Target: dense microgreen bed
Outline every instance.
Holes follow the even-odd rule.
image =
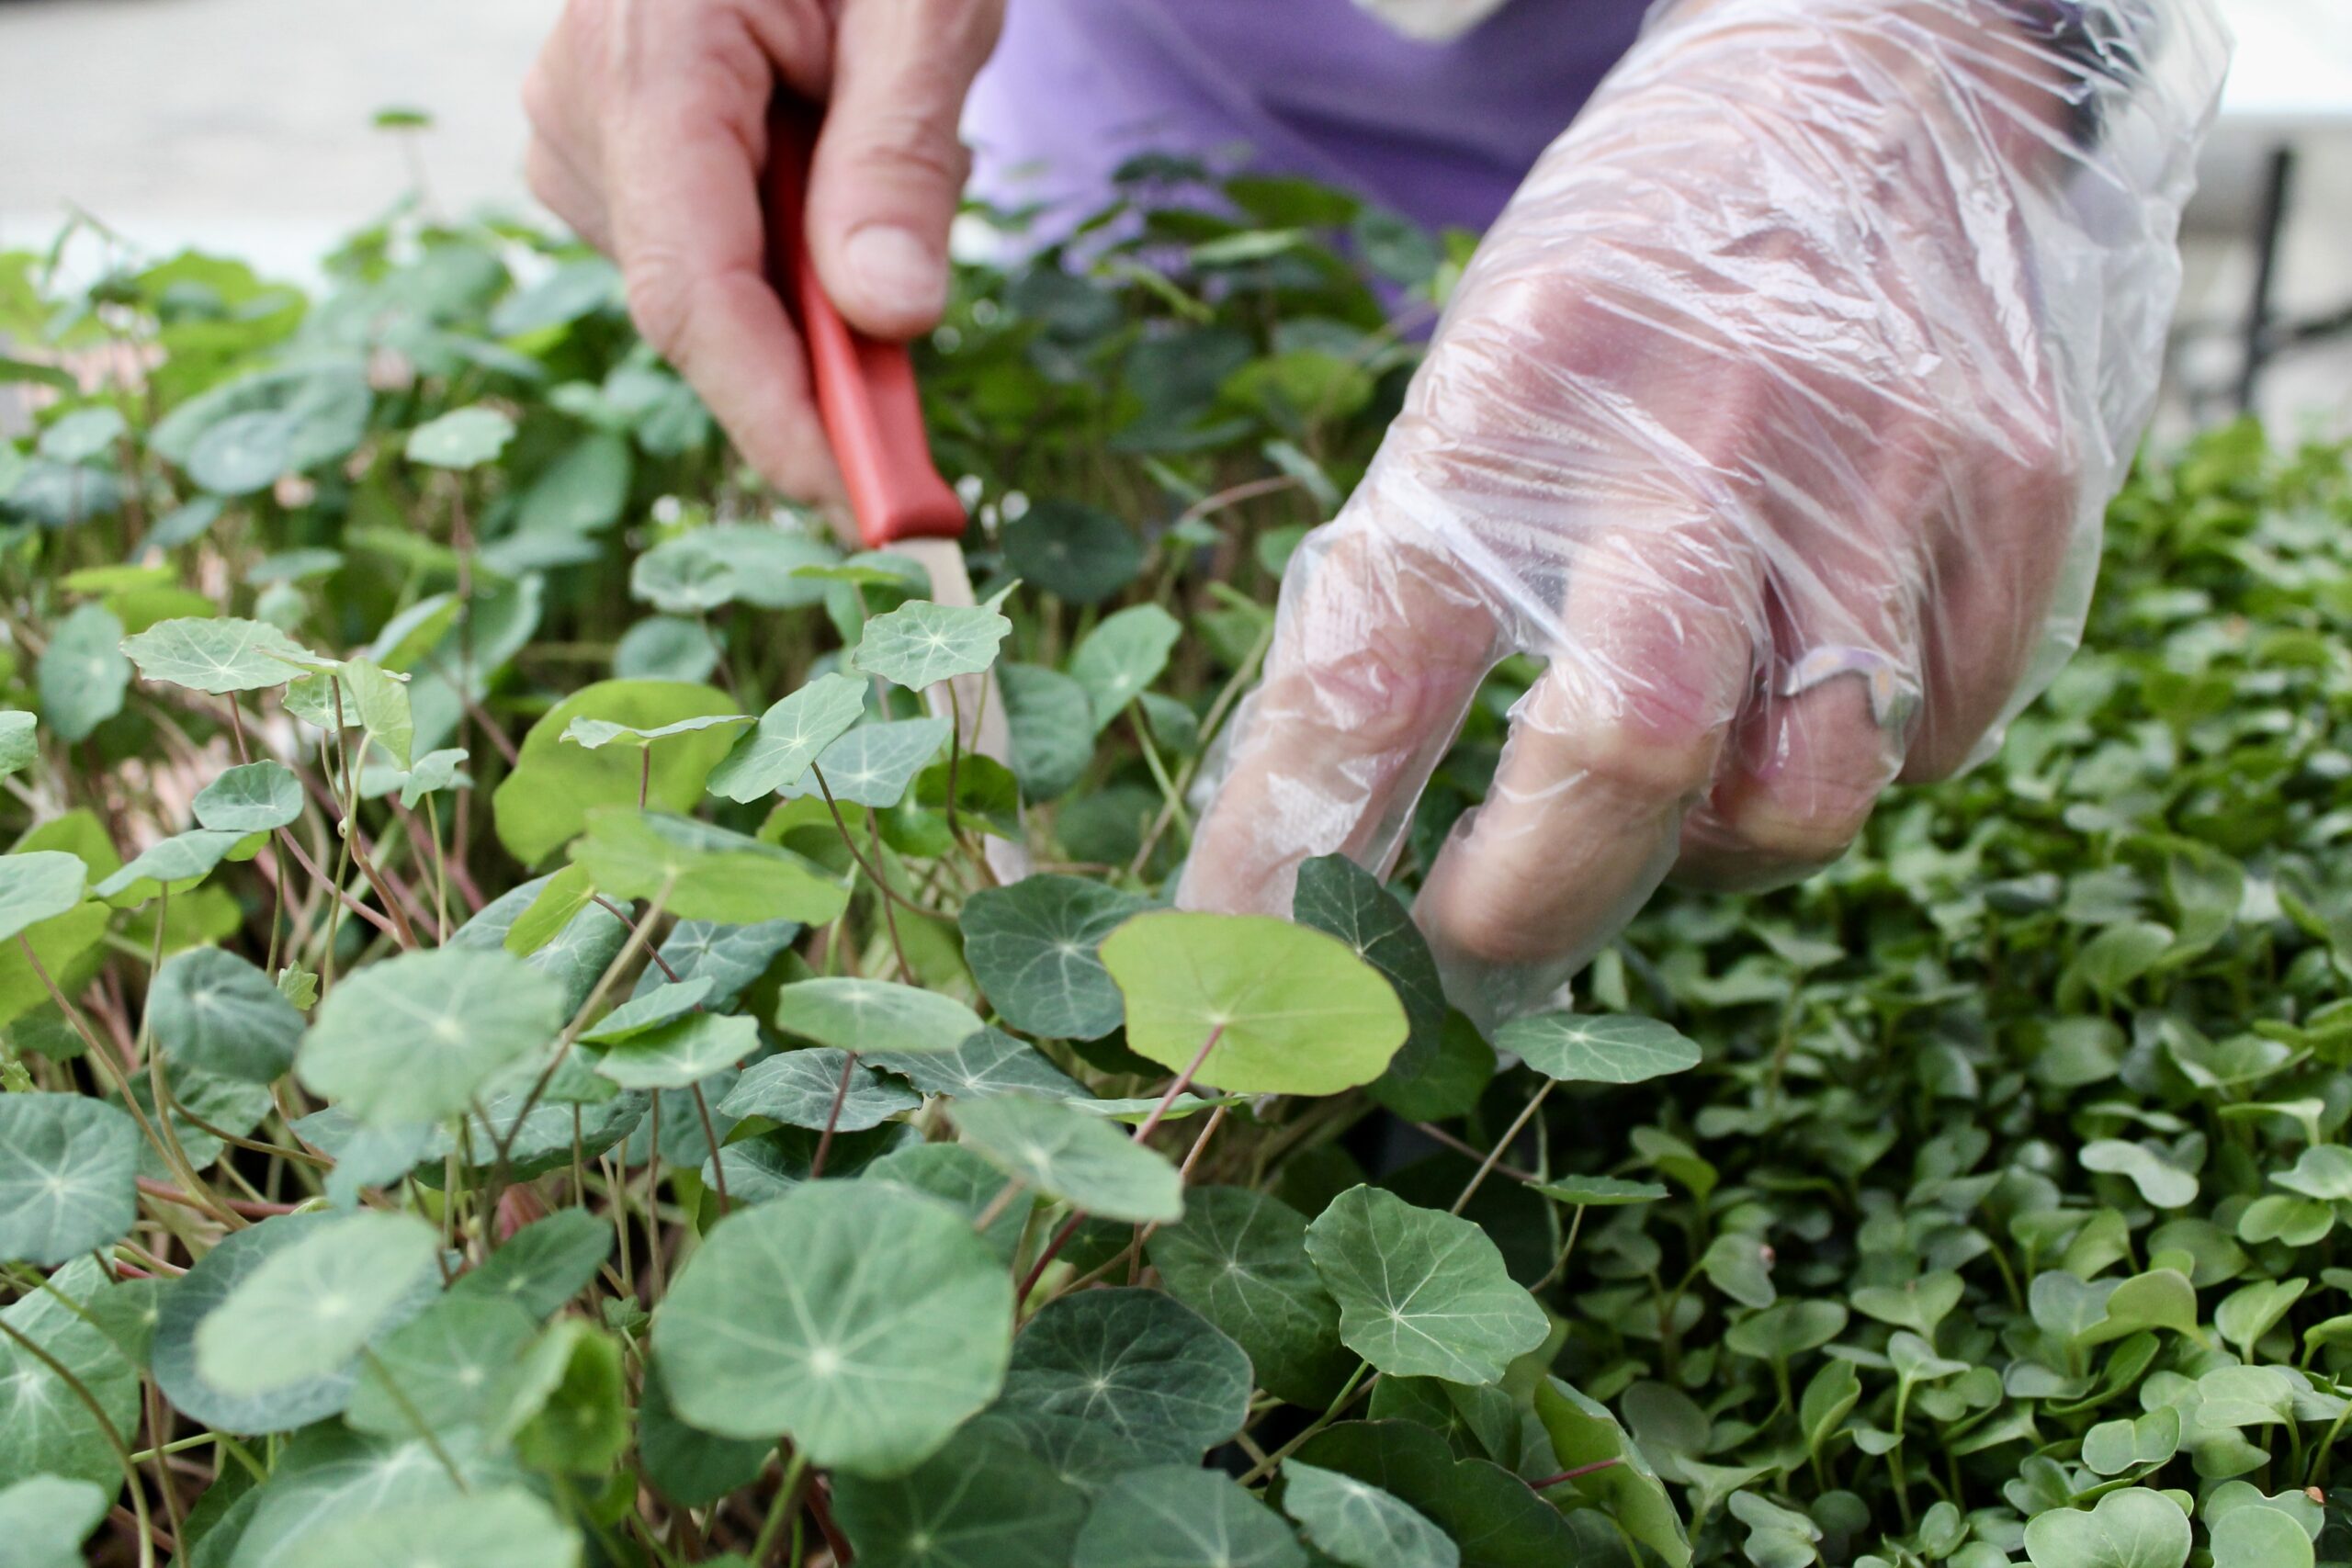
[[[1263,656],[1282,559],[1360,475],[1464,247],[1294,183],[1238,182],[1216,217],[1180,165],[1146,164],[1126,211],[1019,272],[970,269],[923,361],[938,452],[974,505],[982,609],[932,606],[900,559],[843,555],[734,466],[692,393],[632,339],[609,266],[526,229],[393,222],[350,243],[315,301],[204,256],[121,267],[67,293],[40,256],[0,256],[1,375],[38,392],[37,429],[0,450],[6,856],[0,856],[0,1538],[12,1562],[182,1561],[212,1568],[818,1562],[947,1568],[1481,1568],[1703,1562],[2267,1568],[2352,1560],[2352,1492],[2333,1492],[2349,1366],[2352,884],[2351,483],[2341,451],[2278,455],[2238,428],[2141,476],[2119,504],[2088,651],[1972,776],[1894,797],[1846,863],[1772,897],[1664,900],[1594,967],[1578,1008],[1480,1033],[1448,1009],[1405,909],[1420,864],[1487,778],[1523,665],[1499,670],[1421,811],[1394,885],[1333,859],[1305,868],[1294,923],[1166,909],[1202,760]],[[962,753],[919,690],[993,665],[1010,709],[1012,768]],[[1000,886],[988,838],[1023,840],[1037,874]]]

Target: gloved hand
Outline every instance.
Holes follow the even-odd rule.
[[[1489,796],[1447,842],[1417,902],[1457,1004],[1488,1020],[1542,1007],[1671,873],[1705,886],[1750,888],[1793,878],[1841,854],[1891,781],[1942,777],[1991,749],[2005,720],[2049,681],[2080,635],[2102,516],[2149,415],[2178,273],[2174,233],[2228,49],[2205,0],[2167,0],[2160,27],[2143,0],[2040,5],[2080,34],[2011,20],[2018,0],[1690,0],[1668,9],[1527,180],[1467,269],[1387,441],[1341,515],[1309,537],[1288,570],[1267,677],[1244,713],[1179,892],[1186,907],[1287,911],[1298,862],[1335,851],[1384,868],[1485,673],[1512,649],[1549,661],[1521,705]]]
[[[807,219],[811,254],[826,288],[853,324],[881,338],[907,338],[933,325],[946,300],[948,231],[969,166],[956,130],[965,95],[1001,29],[1001,0],[571,0],[526,81],[524,101],[535,130],[526,166],[533,191],[583,238],[621,264],[631,312],[642,334],[690,379],[748,459],[786,492],[812,501],[840,500],[840,481],[811,399],[794,328],[765,276],[760,182],[766,153],[766,118],[775,82],[829,106],[811,165]]]

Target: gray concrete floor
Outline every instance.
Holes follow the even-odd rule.
[[[302,277],[338,235],[381,211],[410,186],[413,158],[435,202],[450,212],[526,204],[519,166],[526,131],[516,85],[561,0],[0,0],[0,248],[46,244],[73,204],[152,253],[191,244],[245,256],[276,276]],[[2186,380],[2225,385],[2234,349],[2226,328],[2242,318],[2252,266],[2245,234],[2259,169],[2257,143],[2220,147],[2192,220],[2182,319],[2201,328],[2175,357]],[[2352,134],[2307,145],[2278,284],[2278,301],[2291,312],[2318,312],[2352,303]],[[2266,383],[2263,410],[2281,431],[2352,433],[2352,344],[2340,344],[2284,360]],[[409,145],[369,128],[374,111],[393,105],[426,109],[436,123]],[[2177,440],[2194,423],[2185,398],[2169,398],[2158,439]],[[2223,0],[2224,6],[2331,6],[2351,0]]]

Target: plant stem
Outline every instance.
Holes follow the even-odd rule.
[[[701,1084],[697,1082],[689,1087],[706,1140],[711,1151],[715,1190],[718,1196],[720,1214],[724,1218],[731,1210],[731,1201],[724,1171],[723,1160],[719,1156],[720,1145]]]
[[[796,1506],[808,1464],[804,1453],[795,1450],[785,1461],[784,1474],[776,1495],[759,1533],[750,1557],[754,1568],[765,1568],[787,1518],[797,1510]]]
[[[1371,1371],[1369,1362],[1360,1362],[1326,1410],[1289,1440],[1268,1455],[1266,1459],[1240,1478],[1240,1483],[1245,1486],[1272,1474],[1284,1461],[1338,1417],[1354,1399],[1367,1372]]]
[[[1459,1215],[1508,1148],[1535,1112],[1555,1084],[1555,1080],[1547,1077],[1498,1141],[1449,1211],[1451,1214]]]
[[[820,1178],[856,1068],[857,1052],[845,1050],[842,1070],[818,1145],[811,1157],[809,1179],[813,1181]]]
[[[107,1412],[80,1378],[44,1348],[6,1320],[0,1318],[0,1333],[4,1333],[59,1378],[88,1411],[121,1464],[139,1529],[141,1568],[151,1568],[153,1562],[153,1523],[130,1448],[117,1429]]]

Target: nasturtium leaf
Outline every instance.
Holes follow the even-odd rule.
[[[769,707],[707,775],[708,793],[736,802],[751,802],[801,782],[810,765],[864,714],[869,683],[851,675],[831,673],[819,676]]]
[[[1299,1524],[1306,1540],[1331,1560],[1351,1568],[1458,1568],[1460,1549],[1423,1515],[1382,1489],[1354,1478],[1293,1460],[1284,1465],[1282,1506]]]
[[[990,1413],[1018,1429],[1070,1435],[1125,1467],[1166,1461],[1189,1462],[1234,1434],[1246,1417],[1252,1378],[1250,1361],[1239,1347],[1189,1308],[1161,1292],[1114,1287],[1062,1296],[1040,1310],[1014,1342],[1002,1395]]]
[[[139,1368],[105,1325],[112,1297],[125,1286],[109,1283],[96,1259],[79,1257],[50,1276],[46,1287],[28,1292],[0,1312],[0,1322],[36,1345],[76,1380],[98,1404],[104,1424],[52,1366],[8,1336],[0,1336],[0,1476],[17,1478],[44,1473],[113,1486],[121,1483],[117,1448],[105,1428],[127,1442],[137,1429],[141,1402]]]
[[[1071,1568],[1306,1568],[1307,1558],[1287,1522],[1226,1474],[1188,1465],[1162,1465],[1138,1470],[1118,1477],[1102,1491],[1078,1538]]]
[[[411,1409],[433,1430],[487,1425],[496,1412],[501,1382],[535,1337],[538,1328],[531,1314],[514,1302],[492,1297],[450,1295],[388,1334],[374,1346],[373,1363],[363,1363],[344,1417],[354,1428],[398,1438],[414,1432]]]
[[[30,851],[0,855],[0,941],[8,941],[40,922],[68,912],[82,901],[85,888],[86,870],[81,858],[62,851]]]
[[[695,682],[705,681],[716,669],[725,645],[718,633],[691,619],[658,614],[637,622],[623,633],[615,649],[613,670],[616,677]]]
[[[101,897],[113,898],[146,883],[172,886],[201,879],[217,867],[249,835],[196,828],[155,842],[90,890]]]
[[[107,1247],[128,1234],[137,1216],[136,1181],[141,1134],[129,1115],[111,1105],[76,1094],[31,1092],[0,1095],[0,1260],[53,1267],[93,1248]]]
[[[2126,1488],[2106,1494],[2087,1511],[2064,1506],[2036,1515],[2025,1525],[2024,1547],[2034,1568],[2183,1568],[2191,1549],[2191,1526],[2179,1506],[2159,1493],[2143,1488]]]
[[[985,671],[997,660],[999,646],[1012,628],[1010,620],[991,608],[914,600],[868,621],[850,661],[854,668],[918,693],[945,679]]]
[[[931,762],[954,728],[948,718],[915,718],[861,723],[830,743],[814,761],[812,773],[778,791],[787,798],[818,794],[818,775],[837,803],[852,803],[883,810],[899,805],[919,773]]]
[[[1306,1247],[1317,1271],[1340,1309],[1340,1340],[1382,1372],[1481,1385],[1499,1381],[1510,1360],[1537,1348],[1547,1333],[1547,1319],[1532,1296],[1510,1278],[1498,1250],[1482,1229],[1465,1219],[1415,1206],[1384,1190],[1361,1185],[1342,1193],[1306,1228]]]
[[[2210,1531],[2212,1568],[2312,1568],[2316,1557],[2312,1539],[2293,1516],[2279,1508],[2258,1505],[2237,1507],[2211,1523]]]
[[[560,990],[554,981],[503,952],[452,948],[402,953],[362,968],[339,983],[322,1003],[298,1055],[298,1070],[305,1086],[334,1100],[362,1122],[376,1124],[433,1121],[458,1113],[503,1066],[549,1044],[563,1023]]]
[[[1000,536],[1008,568],[1022,579],[1069,603],[1089,605],[1102,603],[1133,582],[1142,568],[1146,552],[1134,529],[1118,517],[1097,507],[1073,502],[1049,499],[1035,502],[1021,518],[1004,525]]]
[[[1531,1190],[1558,1201],[1579,1206],[1605,1207],[1641,1203],[1666,1199],[1670,1190],[1662,1184],[1595,1176],[1564,1178],[1557,1180],[1531,1184]]]
[[[579,1034],[582,1043],[615,1043],[663,1026],[697,1010],[710,996],[714,983],[708,975],[684,975],[674,983],[669,982],[657,965],[650,970],[658,983],[644,989]]]
[[[557,982],[561,993],[560,1012],[568,1017],[583,1006],[604,972],[627,942],[629,921],[592,902],[581,908],[554,935],[522,959],[528,968]],[[446,946],[460,951],[497,952],[503,948],[514,925],[535,907],[555,879],[551,876],[532,879],[497,897],[451,935]]]
[[[889,1181],[949,1203],[977,1222],[984,1215],[992,1215],[983,1235],[1010,1268],[1023,1234],[1034,1202],[1023,1198],[999,1202],[1008,1185],[1004,1174],[971,1149],[954,1144],[916,1143],[887,1152],[865,1166],[859,1173],[861,1179]]]
[[[1047,1038],[1091,1040],[1111,1032],[1122,1021],[1124,1001],[1097,952],[1103,939],[1127,919],[1151,907],[1139,897],[1076,877],[1039,874],[1002,887],[982,889],[967,898],[961,911],[966,959],[991,1003],[1012,1027]]]
[[[546,1318],[588,1286],[611,1250],[615,1235],[609,1222],[584,1209],[560,1210],[520,1229],[478,1267],[460,1276],[449,1289],[452,1297],[474,1297],[512,1302],[534,1317]]]
[[[889,1183],[828,1180],[804,1184],[776,1201],[739,1210],[715,1225],[676,1279],[654,1319],[653,1341],[673,1404],[684,1419],[709,1432],[741,1438],[788,1436],[816,1464],[866,1475],[904,1474],[938,1450],[965,1419],[994,1397],[1002,1382],[1012,1339],[1013,1300],[1011,1278],[963,1213]]]
[[[676,812],[691,811],[699,802],[712,768],[727,752],[731,737],[724,728],[677,735],[646,753],[608,748],[590,750],[561,739],[575,718],[585,717],[642,728],[656,728],[693,717],[736,713],[740,705],[714,687],[673,681],[620,680],[597,682],[573,694],[537,720],[525,737],[515,766],[492,796],[498,839],[511,854],[526,865],[536,864],[583,829],[590,811],[598,807],[636,805],[642,784],[648,807]]]
[[[0,1539],[8,1541],[14,1568],[78,1568],[85,1562],[81,1545],[107,1513],[111,1498],[105,1489],[91,1483],[51,1475],[33,1475],[0,1488]]]
[[[1572,1489],[1571,1495],[1601,1506],[1627,1536],[1657,1554],[1670,1568],[1690,1568],[1692,1551],[1680,1517],[1648,1460],[1607,1408],[1557,1378],[1545,1378],[1535,1389],[1534,1410],[1552,1443],[1555,1459],[1562,1470],[1581,1472],[1560,1484]],[[1854,1376],[1849,1362],[1831,1362],[1850,1383]]]
[[[227,617],[188,617],[164,621],[123,640],[122,650],[136,665],[141,678],[220,695],[278,687],[303,672],[303,665],[316,661],[316,656],[274,626],[262,622]]]
[[[716,1159],[724,1170],[735,1203],[763,1203],[784,1195],[808,1182],[821,1134],[814,1130],[786,1126],[725,1144]],[[922,1133],[907,1122],[890,1122],[866,1132],[837,1134],[830,1145],[823,1175],[828,1179],[854,1176],[883,1155],[922,1145]],[[716,1186],[714,1163],[707,1158],[701,1169],[706,1186]]]
[[[1339,1309],[1307,1257],[1305,1216],[1271,1195],[1233,1187],[1204,1186],[1187,1191],[1182,1222],[1155,1230],[1147,1241],[1148,1254],[1170,1294],[1192,1307],[1243,1348],[1261,1385],[1285,1400],[1306,1407],[1329,1404],[1357,1362],[1340,1345]]]
[[[818,1043],[860,1054],[950,1052],[984,1027],[976,1013],[954,998],[911,986],[868,979],[836,977],[800,981],[780,988],[775,1020],[778,1029]]]
[[[288,767],[274,761],[265,761],[227,769],[195,796],[193,809],[198,824],[205,829],[246,833],[274,829],[290,824],[301,815],[303,796],[300,782]]]
[[[659,1361],[654,1360],[646,1371],[638,1413],[637,1456],[645,1480],[672,1502],[690,1506],[703,1506],[756,1481],[774,1450],[773,1440],[721,1438],[695,1429],[681,1420],[673,1407]]]
[[[557,1473],[600,1474],[609,1471],[628,1450],[630,1433],[627,1379],[619,1340],[577,1318],[560,1318],[545,1332],[518,1369],[514,1382],[524,1386],[503,1419],[504,1427],[513,1431],[515,1456],[535,1470]]]
[[[752,983],[759,978],[801,933],[801,923],[786,919],[768,919],[747,924],[728,924],[682,919],[659,948],[663,962],[682,983],[703,977],[711,983],[705,1005],[715,1009],[730,1003]],[[641,998],[670,982],[662,965],[648,965],[633,994]]]
[[[684,1089],[736,1063],[759,1048],[757,1022],[750,1018],[692,1012],[674,1021],[631,1035],[608,1048],[595,1066],[596,1074],[629,1089]]]
[[[1168,1160],[1104,1121],[1072,1109],[1068,1102],[1004,1095],[956,1102],[952,1109],[965,1145],[1033,1189],[1079,1210],[1108,1219],[1141,1223],[1173,1221],[1183,1213],[1182,1180]]]
[[[784,917],[818,925],[837,917],[848,901],[847,888],[817,865],[784,849],[695,819],[620,807],[604,807],[590,812],[585,835],[572,845],[571,853],[597,887],[617,897],[662,900],[665,908],[694,919],[741,923]]]
[[[864,1066],[849,1062],[847,1052],[830,1047],[781,1053],[748,1068],[721,1103],[720,1109],[736,1117],[762,1116],[786,1125],[822,1129],[831,1119],[837,1132],[860,1131],[881,1124],[891,1117],[920,1107],[922,1099]],[[839,1096],[838,1116],[833,1112]]]
[[[1498,1066],[1495,1053],[1475,1023],[1459,1010],[1449,1009],[1440,1031],[1435,1052],[1419,1061],[1409,1077],[1397,1070],[1408,1053],[1402,1050],[1388,1069],[1366,1087],[1369,1096],[1387,1110],[1409,1121],[1442,1121],[1471,1113],[1495,1076]]]
[[[37,718],[34,714],[18,710],[0,710],[0,776],[14,775],[38,760]]]
[[[1010,1094],[1027,1094],[1047,1099],[1084,1099],[1088,1092],[1034,1046],[993,1027],[976,1032],[951,1050],[941,1052],[876,1052],[865,1058],[874,1065],[909,1078],[922,1092],[967,1099]]]
[[[1099,733],[1159,677],[1182,631],[1179,622],[1162,607],[1148,604],[1124,609],[1102,620],[1080,645],[1069,661],[1069,673],[1087,692],[1093,728]]]
[[[375,1508],[339,1517],[290,1542],[272,1568],[579,1568],[584,1558],[581,1536],[539,1498],[516,1486]]]
[[[1409,1033],[1387,1069],[1396,1078],[1411,1079],[1436,1057],[1448,1010],[1431,952],[1403,904],[1372,873],[1340,854],[1306,860],[1299,867],[1292,913],[1298,922],[1329,933],[1344,942],[1387,980],[1406,1011]]]
[[[495,460],[516,432],[512,419],[496,410],[478,405],[448,412],[409,432],[403,452],[410,461],[443,468],[468,469]]]
[[[458,786],[472,788],[471,779],[459,770],[468,756],[466,749],[442,747],[416,758],[410,768],[395,775],[401,806],[412,810],[427,795],[447,791]]]
[[[438,1241],[432,1228],[415,1216],[365,1210],[329,1220],[269,1255],[199,1322],[195,1332],[196,1370],[202,1382],[232,1397],[266,1395],[345,1369],[433,1267]]]
[[[831,545],[814,536],[760,523],[707,526],[662,542],[638,558],[630,573],[630,592],[668,615],[687,616],[738,602],[767,609],[793,609],[816,604],[824,597],[821,586],[808,580],[808,574],[839,558]]]
[[[1125,998],[1127,1046],[1138,1055],[1178,1072],[1199,1061],[1195,1075],[1201,1081],[1239,1093],[1331,1094],[1379,1076],[1408,1035],[1408,1017],[1386,980],[1337,937],[1268,917],[1156,911],[1132,918],[1101,943],[1101,960]]]
[[[1614,1561],[1615,1526],[1594,1531],[1612,1542],[1612,1551],[1596,1551],[1579,1541],[1578,1526],[1532,1490],[1529,1480],[1483,1457],[1456,1458],[1453,1446],[1439,1428],[1408,1417],[1340,1422],[1317,1433],[1295,1452],[1294,1459],[1376,1486],[1427,1517],[1460,1547],[1464,1568],[1553,1568],[1562,1563]],[[1522,1438],[1521,1405],[1498,1389],[1470,1390],[1423,1380],[1384,1380],[1374,1388],[1374,1402],[1392,1386],[1410,1385],[1420,1398],[1433,1395],[1442,1408],[1430,1414],[1475,1447],[1515,1451]],[[1474,1423],[1464,1410],[1484,1405],[1492,1419]],[[1550,1468],[1534,1450],[1524,1462]],[[1587,1514],[1587,1525],[1601,1523],[1598,1514]]]
[[[1011,742],[1010,764],[1026,798],[1035,801],[1052,800],[1075,786],[1094,754],[1096,732],[1087,689],[1069,677],[1044,667],[1008,661],[998,667]]]
[[[36,676],[41,716],[50,729],[62,740],[74,743],[88,737],[99,725],[121,711],[132,668],[121,647],[124,627],[113,613],[98,604],[85,604],[52,626],[50,641],[39,659]]]
[[[269,979],[247,961],[218,948],[198,948],[174,955],[158,970],[147,996],[147,1021],[156,1039],[172,1061],[233,1079],[262,1085],[273,1081],[292,1066],[304,1029],[303,1016]]]
[[[1046,1464],[1004,1441],[974,1435],[964,1438],[904,1476],[881,1480],[845,1475],[837,1482],[832,1506],[860,1568],[1034,1568],[1039,1564],[1066,1562],[1088,1510],[1087,1499]]]
[[[1688,1070],[1702,1060],[1698,1046],[1670,1026],[1647,1018],[1553,1012],[1518,1020],[1503,1025],[1495,1037],[1498,1050],[1518,1055],[1535,1070],[1559,1081],[1628,1085]]]
[[[555,940],[571,921],[594,903],[596,890],[584,866],[573,863],[542,880],[527,906],[513,919],[500,943],[510,955],[527,960]]]
[[[2199,1190],[2198,1177],[2170,1162],[2144,1145],[2119,1139],[2099,1139],[2082,1145],[2077,1156],[2085,1169],[2128,1178],[2146,1202],[2162,1209],[2179,1209],[2196,1199]]]
[[[633,727],[586,716],[574,717],[560,738],[593,750],[616,742],[629,746],[642,746],[671,736],[692,733],[719,726],[752,722],[750,715],[734,714],[700,716],[650,728]]]
[[[130,429],[120,411],[108,404],[78,409],[58,418],[42,431],[37,449],[42,457],[62,464],[81,464],[107,454]]]
[[[359,750],[379,747],[393,770],[406,769],[410,764],[416,728],[408,680],[365,659],[353,659],[319,669],[288,684],[284,700],[285,709],[295,716],[327,731],[360,729]]]
[[[266,489],[293,467],[301,421],[288,410],[255,409],[232,414],[206,428],[186,453],[185,465],[189,477],[199,487],[218,496],[243,496]]]

